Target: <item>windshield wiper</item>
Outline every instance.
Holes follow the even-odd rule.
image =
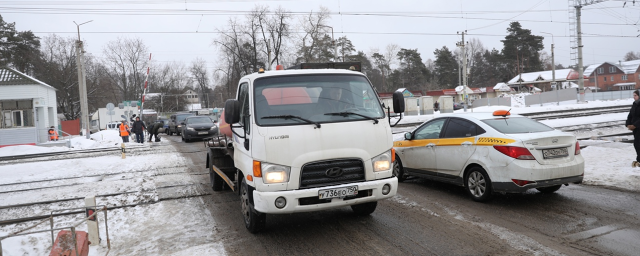
[[[264,119],[293,119],[293,118],[297,119],[302,120],[310,124],[313,124],[317,127],[315,128],[319,128],[321,127],[320,123],[316,122],[303,118],[299,116],[293,115],[274,115],[272,116],[266,116],[261,118]]]
[[[355,115],[366,118],[366,119],[373,120],[375,125],[376,124],[378,123],[378,120],[372,117],[352,112],[335,112],[333,113],[326,113],[323,115],[329,115],[336,116],[336,115],[345,117],[349,115]]]

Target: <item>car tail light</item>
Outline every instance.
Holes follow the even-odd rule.
[[[577,140],[575,147],[575,155],[580,155],[580,146],[578,141]]]
[[[512,180],[516,185],[521,186],[521,187],[526,185],[530,183],[534,183],[532,181],[522,180],[512,179]]]
[[[527,148],[510,146],[493,146],[495,149],[504,154],[510,157],[522,160],[535,160],[534,156],[531,153]]]

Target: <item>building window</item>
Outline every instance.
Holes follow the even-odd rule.
[[[615,69],[617,69],[613,66],[610,66],[609,69],[609,73],[615,73]]]
[[[589,82],[594,83],[595,82],[595,78],[591,78],[590,77]]]
[[[598,69],[597,67],[597,73],[599,74],[603,74],[604,72],[604,68],[603,67],[599,67]]]
[[[624,81],[628,80],[627,75],[622,75],[622,80]]]
[[[603,77],[605,83],[607,80],[607,78],[605,77]]]
[[[611,76],[611,80],[609,81],[614,81],[614,76]]]
[[[0,101],[0,109],[2,113],[2,120],[0,129],[1,128],[32,127],[34,126],[33,108],[32,100],[19,100],[15,101]]]

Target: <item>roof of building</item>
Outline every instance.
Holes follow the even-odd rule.
[[[630,60],[632,61],[618,62],[619,63],[611,62],[604,62],[602,63],[589,65],[584,71],[584,75],[586,76],[590,76],[597,68],[605,64],[609,64],[616,67],[622,71],[626,74],[632,74],[639,70],[640,64],[640,60]]]
[[[45,83],[23,73],[16,70],[12,68],[6,67],[0,67],[0,86],[7,85],[29,85],[36,84],[40,85],[56,90],[55,88]]]
[[[510,85],[521,83],[542,83],[549,82],[553,81],[553,73],[553,70],[544,71],[525,73],[519,74],[506,83]],[[578,79],[578,72],[572,69],[561,69],[559,70],[555,70],[555,80],[559,82],[561,81],[572,80]]]

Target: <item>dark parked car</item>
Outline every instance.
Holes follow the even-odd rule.
[[[463,103],[459,103],[455,102],[453,104],[453,108],[454,110],[458,110],[464,108]]]
[[[194,114],[192,113],[177,113],[170,116],[169,125],[167,131],[167,135],[171,135],[175,134],[180,135],[182,131],[182,127],[186,117],[194,116]]]
[[[208,138],[212,137],[218,133],[218,128],[208,116],[192,116],[185,119],[182,128],[182,140],[188,142],[193,139],[200,138]]]

